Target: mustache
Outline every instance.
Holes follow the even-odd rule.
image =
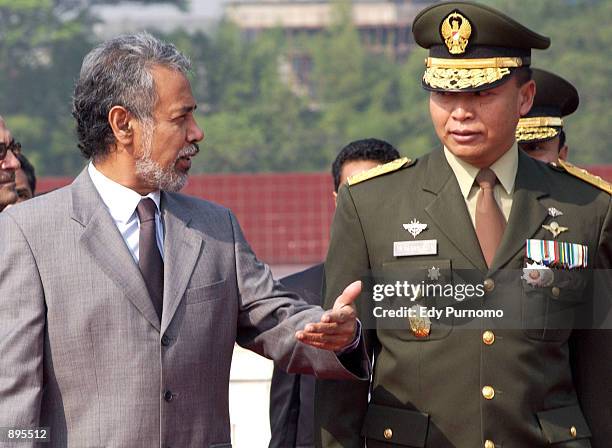
[[[14,171],[12,172],[5,171],[4,173],[2,169],[0,169],[0,182],[4,183],[15,182],[16,178],[16,174]]]
[[[193,157],[199,153],[200,149],[198,144],[197,143],[193,143],[183,148],[179,153],[177,159],[183,157]]]

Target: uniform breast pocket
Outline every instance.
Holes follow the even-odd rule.
[[[569,338],[572,330],[576,328],[588,328],[591,311],[591,304],[589,290],[589,271],[553,269],[554,279],[550,285],[543,287],[533,287],[523,280],[522,303],[522,325],[526,335],[530,338],[543,341],[563,341]]]
[[[449,335],[453,327],[453,318],[437,314],[435,310],[442,310],[454,300],[449,292],[453,287],[453,279],[450,259],[423,258],[410,260],[402,259],[383,263],[381,267],[373,272],[373,281],[374,293],[372,313],[374,315],[376,328],[387,337],[397,338],[402,340],[423,342],[442,339]]]
[[[213,301],[221,299],[227,296],[227,283],[225,279],[201,286],[189,288],[185,291],[185,302],[187,305]]]

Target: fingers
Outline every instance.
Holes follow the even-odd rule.
[[[353,307],[349,305],[343,305],[343,307],[326,311],[321,318],[321,322],[326,323],[338,323],[340,324],[352,320],[354,321],[356,317],[356,313]]]
[[[339,352],[349,345],[350,345],[354,338],[354,331],[350,335],[344,334],[308,333],[303,331],[298,331],[296,334],[296,338],[301,342],[312,346],[321,349]]]
[[[334,309],[344,307],[342,306],[351,305],[355,301],[361,292],[362,286],[362,281],[355,281],[346,287],[340,296],[336,300],[334,304]]]
[[[342,350],[353,342],[357,326],[355,318],[343,323],[333,322],[329,323],[321,322],[308,324],[303,331],[298,331],[295,336],[299,341],[318,348],[337,352]]]
[[[357,328],[356,313],[351,305],[361,293],[361,281],[356,281],[347,286],[342,293],[336,300],[332,309],[325,312],[322,316],[320,322],[308,324],[303,331],[298,331],[295,336],[299,341],[317,348],[339,352],[351,344],[355,338],[355,333]]]
[[[345,323],[340,324],[335,322],[331,323],[315,323],[309,324],[305,327],[304,332],[307,333],[322,333],[332,335],[342,335],[347,334],[354,330],[354,322],[349,321]]]

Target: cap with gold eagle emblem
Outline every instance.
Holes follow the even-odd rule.
[[[531,65],[531,49],[547,49],[550,44],[550,39],[529,29],[502,13],[490,7],[471,2],[448,2],[433,5],[420,12],[413,21],[412,29],[416,43],[429,51],[422,83],[426,90],[437,91],[473,92],[492,88],[508,80],[513,70]]]
[[[517,143],[537,143],[550,140],[558,136],[562,130],[564,117],[573,113],[579,106],[579,95],[574,86],[566,80],[559,76],[547,71],[534,68],[532,77],[536,83],[536,94],[532,108],[528,114],[519,120],[516,132]]]

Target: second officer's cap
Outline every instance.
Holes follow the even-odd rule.
[[[572,114],[579,106],[579,96],[575,87],[565,79],[548,71],[533,68],[533,78],[536,83],[536,93],[533,106],[527,115],[519,120],[516,132],[517,143],[536,143],[550,140],[559,135],[563,127],[563,117]]]

